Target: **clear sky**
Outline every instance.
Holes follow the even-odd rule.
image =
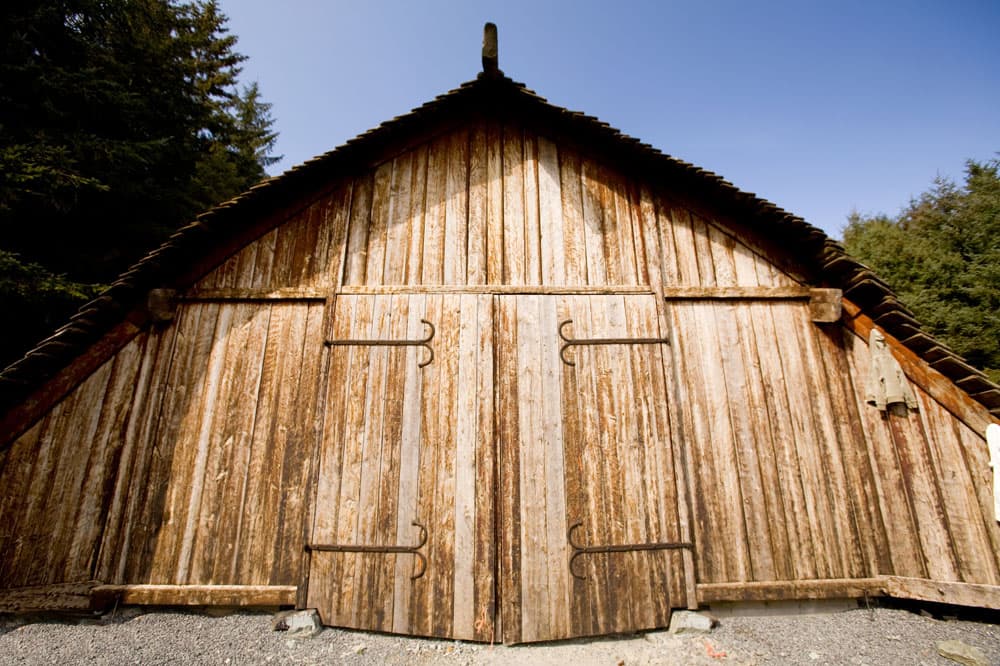
[[[715,172],[743,190],[756,193],[839,238],[849,212],[895,214],[939,175],[961,182],[966,159],[988,160],[1000,152],[1000,0],[820,1],[546,2],[542,0],[365,2],[305,0],[221,0],[231,31],[240,38],[236,50],[248,56],[242,79],[259,83],[263,100],[272,103],[283,161],[271,168],[272,175],[322,153],[475,77],[479,70],[483,22],[498,23],[500,69],[557,105],[590,114],[666,153]]]

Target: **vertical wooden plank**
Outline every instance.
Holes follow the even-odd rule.
[[[623,384],[615,348],[602,346],[591,348],[591,361],[594,365],[596,415],[601,459],[599,480],[601,507],[595,518],[597,528],[593,538],[596,543],[612,544],[630,543],[630,537],[622,465],[623,460],[621,434],[625,424],[620,422],[628,417],[623,409],[628,400],[620,395]],[[629,570],[633,568],[635,558],[605,555],[608,574],[608,615],[601,619],[601,633],[619,630],[632,624],[634,609],[633,591],[629,579]],[[590,298],[590,321],[589,332],[575,337],[627,337],[621,327],[620,308],[616,312],[615,301],[621,297],[602,296]]]
[[[340,533],[340,502],[342,495],[341,483],[344,476],[348,437],[347,429],[350,391],[358,385],[359,368],[353,363],[356,347],[332,346],[329,353],[330,379],[326,396],[327,408],[323,426],[316,496],[316,509],[311,542],[321,544],[338,542]],[[340,587],[342,558],[332,553],[317,552],[312,555],[307,605],[318,608],[323,621],[330,624],[342,622],[337,603]],[[359,296],[343,295],[336,298],[331,330],[326,335],[333,340],[351,338]]]
[[[928,575],[932,580],[953,581],[959,580],[958,568],[947,517],[944,511],[939,491],[934,482],[935,473],[927,448],[926,436],[921,427],[919,414],[907,411],[906,415],[889,412],[884,414],[895,449],[903,480],[906,486]]]
[[[697,255],[699,250],[696,246],[691,214],[685,209],[677,207],[671,207],[669,215],[672,222],[670,226],[673,232],[674,246],[674,255],[676,259],[677,271],[677,284],[684,286],[701,286],[701,280]],[[669,241],[669,237],[665,235],[665,240]]]
[[[881,514],[866,442],[866,438],[855,395],[859,392],[853,381],[847,358],[847,347],[853,335],[840,326],[817,328],[816,334],[826,372],[826,383],[836,403],[839,417],[834,421],[842,451],[843,464],[851,507],[851,514],[857,524],[864,561],[863,576],[870,577],[892,570],[884,522]]]
[[[450,136],[447,147],[445,205],[445,238],[443,256],[443,283],[453,285],[466,284],[469,234],[469,213],[468,209],[469,183],[469,131],[462,129],[453,132]]]
[[[520,474],[519,482],[522,499],[522,512],[520,518],[521,562],[522,638],[527,641],[543,639],[550,635],[551,620],[546,599],[549,580],[546,553],[546,542],[545,465],[540,406],[536,396],[542,395],[541,366],[539,343],[539,323],[540,296],[518,296],[517,301],[517,326],[518,420],[517,445],[520,462],[519,468]]]
[[[538,157],[538,136],[525,129],[523,143],[523,214],[524,263],[525,267],[524,284],[540,284],[542,280],[541,251],[541,231],[539,222]]]
[[[588,443],[583,428],[584,416],[579,396],[582,391],[577,378],[577,368],[563,364],[559,358],[561,367],[562,425],[565,466],[564,483],[567,520],[571,525],[588,517],[588,497],[585,491],[587,481],[584,459]],[[569,582],[569,599],[568,609],[572,622],[569,629],[575,635],[593,635],[595,602],[592,596],[593,581],[580,580],[572,577]],[[557,322],[578,318],[578,297],[564,295],[557,300]]]
[[[347,238],[351,207],[352,193],[352,181],[346,179],[330,196],[326,203],[324,221],[328,238],[326,255],[321,257],[320,278],[317,282],[317,286],[329,288],[339,288],[342,283],[346,261]]]
[[[370,543],[393,545],[401,543],[412,543],[412,528],[404,541],[399,540],[398,530],[400,509],[399,494],[401,471],[401,448],[405,387],[398,379],[404,375],[409,356],[407,347],[388,348],[382,394],[383,405],[380,463],[376,494],[374,535]],[[398,561],[413,557],[384,555],[371,558],[373,567],[370,584],[370,603],[373,616],[370,626],[380,631],[391,631],[394,620],[395,588],[395,572]],[[391,339],[405,339],[408,326],[409,297],[404,294],[381,299],[388,302],[385,337]]]
[[[368,238],[372,211],[374,182],[374,173],[370,171],[354,180],[352,193],[350,219],[348,224],[347,247],[347,253],[345,265],[345,272],[342,284],[347,285],[360,285],[366,283],[366,272],[368,264]]]
[[[525,237],[525,218],[527,214],[526,207],[533,203],[525,200],[524,167],[524,139],[522,131],[518,128],[506,125],[503,129],[503,181],[502,185],[503,199],[503,284],[522,285],[527,283],[530,279],[526,269],[526,256],[530,240]]]
[[[797,333],[803,353],[807,375],[807,391],[815,398],[811,401],[816,432],[814,457],[820,460],[822,487],[825,491],[825,505],[837,537],[830,546],[832,577],[843,578],[858,578],[864,576],[864,561],[861,545],[861,536],[851,500],[853,494],[848,485],[844,465],[845,461],[836,424],[842,412],[838,410],[834,388],[836,384],[828,379],[829,374],[825,366],[822,350],[817,339],[817,328],[802,307],[800,314]]]
[[[206,400],[210,403],[214,396],[215,386],[212,380],[222,371],[214,348],[215,336],[220,317],[220,304],[189,305],[196,315],[186,320],[190,327],[184,333],[184,355],[173,366],[167,392],[171,403],[166,407],[164,429],[156,436],[159,442],[172,443],[172,455],[164,458],[156,481],[163,484],[165,493],[157,497],[151,507],[153,513],[147,519],[152,531],[159,527],[155,542],[149,544],[155,548],[147,583],[186,583],[187,566],[181,564],[190,548],[184,546],[184,539],[189,530],[188,523],[193,490],[198,490],[194,482],[200,475],[197,468],[200,428]],[[166,521],[160,526],[161,517],[165,515]]]
[[[406,225],[406,232],[409,244],[405,284],[412,285],[418,285],[422,283],[424,250],[425,218],[427,203],[428,146],[425,144],[411,150],[412,160],[410,191],[410,205]]]
[[[272,306],[262,369],[259,410],[254,426],[248,483],[245,493],[245,513],[237,562],[241,578],[249,584],[270,584],[276,571],[273,557],[283,544],[296,539],[300,517],[291,517],[282,526],[283,504],[299,507],[302,501],[300,491],[284,486],[288,478],[301,479],[304,473],[297,473],[294,468],[308,464],[312,454],[298,449],[308,437],[307,430],[313,421],[309,400],[316,394],[303,386],[303,363],[317,365],[319,360],[318,327],[322,320],[320,306],[296,303]],[[290,584],[295,581],[294,566],[287,571],[278,570]],[[311,329],[316,331],[316,339],[307,337]]]
[[[951,541],[954,545],[960,579],[966,582],[997,584],[998,576],[995,556],[985,526],[995,522],[995,516],[988,514],[984,516],[975,493],[976,485],[983,482],[971,475],[961,444],[961,438],[953,418],[919,387],[913,387],[920,403],[919,414],[931,453],[931,467],[934,471],[948,522]],[[979,468],[980,476],[988,467]]]
[[[45,539],[32,544],[37,549],[31,565],[32,578],[42,584],[91,576],[89,556],[95,545],[96,534],[88,534],[83,549],[90,552],[83,554],[74,548],[74,540],[94,526],[82,521],[96,519],[95,512],[100,512],[100,507],[91,507],[95,500],[99,505],[104,497],[96,498],[87,494],[89,474],[103,482],[100,466],[105,456],[113,453],[108,447],[107,434],[101,438],[101,420],[113,417],[105,413],[106,399],[113,386],[115,362],[109,359],[73,392],[52,436],[52,445],[55,449],[56,462],[46,497],[37,505],[39,510],[30,517],[35,533]],[[72,446],[73,441],[87,443],[82,446]],[[78,561],[82,554],[84,561],[81,567]],[[95,462],[98,469],[90,469]]]
[[[420,379],[423,385],[420,417],[419,473],[416,491],[416,519],[428,529],[428,542],[423,552],[427,559],[425,576],[413,581],[408,622],[412,632],[421,635],[431,635],[433,631],[434,599],[433,577],[440,574],[439,563],[433,559],[433,552],[441,536],[436,520],[435,491],[441,459],[443,444],[448,441],[446,432],[441,431],[439,416],[442,399],[442,369],[436,353],[435,361],[421,370]],[[441,295],[427,295],[425,317],[434,324],[438,332],[433,346],[437,351],[442,351],[443,333],[448,324]]]
[[[248,261],[245,267],[248,272],[252,272],[241,278],[241,282],[245,280],[249,282],[249,288],[269,288],[273,286],[272,277],[275,260],[278,230],[274,229],[257,240],[252,245],[255,249],[252,262]]]
[[[269,585],[295,585],[301,577],[302,523],[310,510],[311,496],[307,494],[313,475],[312,466],[319,440],[316,416],[318,405],[321,360],[323,356],[323,329],[325,325],[325,303],[296,304],[298,327],[291,341],[290,355],[297,353],[299,366],[290,365],[286,381],[290,391],[291,409],[285,413],[287,426],[282,451],[280,486],[270,500],[278,507],[275,518],[272,551],[277,556],[264,571]]]
[[[398,486],[398,507],[395,532],[396,543],[412,544],[416,529],[411,522],[416,521],[426,524],[426,520],[418,516],[417,498],[423,432],[421,428],[421,411],[424,368],[420,369],[421,356],[426,353],[423,349],[409,348],[406,353],[403,375],[400,441],[400,466]],[[410,612],[413,584],[410,577],[416,569],[415,556],[395,557],[393,588],[393,609],[392,632],[408,633],[410,629]],[[414,295],[409,298],[406,322],[406,338],[415,339],[425,336],[425,327],[420,321],[426,314],[426,296]]]
[[[410,229],[409,220],[411,212],[411,197],[414,193],[412,189],[412,174],[414,151],[409,151],[395,158],[393,164],[391,182],[389,189],[384,270],[381,284],[392,285],[405,284],[409,269],[408,262],[410,258]]]
[[[471,285],[482,285],[487,283],[489,249],[488,244],[489,219],[488,144],[487,126],[479,122],[470,133],[468,184],[468,254],[467,283]]]
[[[191,571],[192,580],[200,584],[236,584],[234,566],[237,554],[239,524],[244,512],[243,504],[251,436],[256,415],[263,356],[269,318],[269,308],[264,304],[242,303],[232,305],[232,326],[225,340],[222,386],[226,388],[217,401],[218,408],[210,437],[209,452]]]
[[[548,577],[545,602],[549,607],[550,636],[567,637],[572,635],[570,621],[570,577],[568,569],[569,552],[566,537],[568,531],[565,490],[565,439],[562,427],[561,362],[559,352],[558,324],[555,297],[540,297],[539,308],[539,343],[538,348],[541,392],[533,396],[535,404],[540,406],[538,423],[542,437],[540,442],[529,440],[526,444],[540,446],[544,466],[545,548]]]
[[[958,439],[956,446],[960,449],[971,483],[972,501],[976,501],[981,514],[988,544],[993,558],[994,566],[1000,568],[1000,526],[994,513],[994,501],[992,487],[992,471],[989,467],[989,451],[984,445],[985,433],[981,435],[962,424],[952,420]],[[953,419],[953,417],[938,406],[938,410],[942,418]]]
[[[371,285],[380,285],[384,283],[387,237],[390,208],[391,184],[393,179],[394,161],[389,160],[375,168],[367,241],[367,252],[364,284]]]
[[[141,334],[105,363],[111,367],[104,395],[98,396],[100,417],[93,433],[89,438],[79,427],[72,428],[73,437],[66,437],[64,441],[72,442],[78,435],[83,442],[92,442],[85,468],[79,469],[82,475],[76,501],[71,500],[59,509],[63,512],[69,512],[72,520],[65,536],[69,539],[64,563],[50,565],[51,573],[59,580],[78,580],[95,576],[100,568],[101,557],[99,551],[103,537],[107,532],[105,524],[115,517],[109,512],[114,503],[117,477],[121,474],[121,464],[123,459],[127,465],[130,452],[126,450],[125,429],[133,411],[132,406],[145,349],[147,334]],[[76,390],[96,391],[97,387],[89,379]],[[77,422],[91,416],[82,410],[76,417]]]
[[[205,486],[213,433],[221,416],[220,397],[228,391],[223,374],[226,358],[226,341],[233,323],[233,305],[219,305],[219,315],[211,343],[211,352],[208,358],[206,378],[201,400],[196,407],[197,415],[193,420],[192,432],[196,440],[190,473],[189,486],[186,503],[182,508],[184,517],[183,529],[177,557],[176,574],[178,582],[189,583],[197,581],[191,570],[195,543],[199,526],[200,510]]]
[[[580,157],[577,152],[564,147],[558,150],[559,174],[559,188],[561,199],[561,212],[562,222],[560,226],[563,237],[563,247],[557,249],[563,256],[566,284],[587,285],[586,235],[583,207],[583,196],[580,170],[581,166]]]
[[[605,210],[602,198],[602,177],[600,168],[588,159],[581,158],[581,178],[582,206],[585,235],[587,278],[587,284],[598,286],[608,284],[610,280],[608,262],[605,253]]]
[[[0,569],[11,586],[26,586],[43,584],[49,581],[45,577],[45,557],[36,554],[51,537],[51,533],[46,529],[45,513],[59,468],[60,449],[59,436],[63,429],[60,424],[66,422],[68,413],[74,405],[76,395],[71,393],[56,405],[37,425],[37,437],[33,440],[32,452],[25,452],[25,457],[19,462],[27,468],[27,482],[24,489],[25,497],[16,506],[15,522],[6,539],[14,543],[7,547],[9,559],[0,564]]]
[[[624,247],[615,204],[615,188],[617,184],[615,176],[606,165],[600,165],[597,170],[598,178],[598,190],[600,194],[600,204],[603,220],[603,233],[601,239],[607,272],[607,284],[621,284],[626,281],[627,275],[623,265],[623,258],[626,252]]]
[[[443,269],[447,208],[448,137],[435,139],[428,147],[425,205],[423,235],[422,284],[443,284],[444,276]]]
[[[555,143],[540,136],[537,141],[538,155],[538,185],[541,277],[540,283],[560,285],[565,284],[580,284],[580,282],[567,282],[566,261],[566,243],[564,239],[564,221],[562,215],[562,198],[560,183],[559,155]]]
[[[520,642],[522,638],[522,616],[521,515],[520,455],[518,449],[520,426],[520,415],[518,411],[518,399],[521,389],[518,370],[518,299],[514,297],[496,297],[497,313],[494,338],[497,342],[496,355],[498,381],[496,386],[497,416],[497,448],[499,459],[498,499],[501,503],[499,534],[501,541],[499,574],[501,583],[502,624],[503,640],[507,642]]]
[[[455,637],[470,639],[475,636],[474,624],[476,619],[474,574],[475,528],[477,522],[476,489],[476,451],[479,411],[476,404],[478,395],[473,389],[477,384],[478,357],[478,303],[475,295],[465,294],[458,297],[460,308],[457,381],[458,385],[455,431],[455,485],[454,518],[454,603],[452,624]]]
[[[611,524],[616,518],[609,503],[608,454],[606,393],[601,391],[608,372],[603,358],[596,347],[579,346],[571,351],[578,383],[583,446],[581,483],[584,502],[577,520],[583,523],[576,535],[586,543],[612,544],[613,532]],[[613,573],[613,562],[606,556],[578,557],[578,569],[585,576],[592,608],[591,629],[593,633],[599,633],[617,625],[616,620],[627,607],[627,599],[617,593]],[[603,306],[592,297],[576,297],[574,301],[572,336],[576,338],[591,338],[604,333],[593,330],[594,310]]]
[[[771,306],[784,376],[783,389],[787,394],[791,418],[793,437],[791,445],[795,453],[796,467],[800,475],[808,526],[810,530],[817,577],[833,577],[837,569],[838,550],[836,528],[829,504],[829,492],[825,485],[828,471],[824,469],[818,455],[820,437],[813,410],[814,398],[802,389],[809,385],[806,352],[800,339],[799,328],[807,315],[804,304],[781,302]]]
[[[33,477],[34,463],[38,461],[41,451],[39,447],[40,435],[45,422],[44,418],[10,444],[7,449],[0,453],[0,483],[5,490],[0,496],[0,580],[9,581],[10,586],[22,586],[18,571],[22,555],[26,545],[24,536],[27,531],[23,525],[25,514],[24,508]]]
[[[486,124],[486,177],[487,181],[486,192],[487,236],[486,240],[487,284],[503,284],[507,270],[504,264],[506,253],[504,210],[505,206],[505,194],[504,190],[505,168],[504,164],[505,144],[503,129],[499,124],[491,122]]]
[[[379,478],[381,474],[385,444],[383,435],[385,423],[387,372],[388,356],[394,351],[387,347],[373,347],[369,354],[363,422],[363,438],[360,444],[359,481],[357,500],[357,533],[352,543],[363,544],[378,544],[381,540],[377,532],[379,503]],[[355,576],[356,591],[351,613],[353,627],[375,627],[373,588],[379,555],[362,555],[357,557]],[[373,297],[370,332],[367,337],[374,340],[389,339],[389,315],[393,297]]]
[[[609,182],[609,203],[612,207],[617,240],[615,244],[618,250],[620,265],[620,284],[638,285],[639,265],[639,252],[636,246],[642,242],[634,236],[634,221],[630,204],[629,186],[625,179],[616,174]]]
[[[495,511],[497,503],[495,469],[496,461],[494,424],[495,414],[494,384],[495,380],[493,325],[494,317],[492,295],[479,295],[477,299],[476,378],[475,388],[477,417],[474,445],[475,491],[475,523],[473,563],[474,587],[474,640],[496,640],[495,632],[497,607],[495,579],[497,568],[497,553]]]
[[[455,379],[458,375],[458,357],[454,350],[459,349],[461,313],[461,296],[445,295],[442,299],[442,323],[438,330],[440,349],[447,351],[435,360],[440,384],[440,400],[437,415],[438,431],[443,437],[434,444],[440,448],[438,460],[433,472],[436,476],[433,499],[434,509],[428,553],[428,566],[432,568],[430,606],[427,610],[432,620],[432,635],[448,636],[452,628],[454,596],[455,498],[455,476],[457,440],[455,427],[457,419],[458,385]]]
[[[633,373],[639,399],[644,405],[643,413],[646,417],[640,431],[641,452],[644,458],[642,480],[647,503],[647,539],[664,542],[690,542],[691,538],[681,521],[682,513],[686,522],[686,494],[679,490],[671,444],[672,431],[668,406],[671,400],[664,374],[664,358],[668,350],[665,345],[640,346],[633,351]],[[646,595],[652,611],[651,626],[665,626],[669,621],[671,607],[686,598],[685,558],[693,563],[690,550],[679,552],[651,553],[647,559],[651,562],[650,586]],[[643,337],[664,337],[666,332],[661,330],[658,308],[655,297],[634,297],[635,307],[628,310],[630,329]]]
[[[159,411],[148,400],[152,389],[151,380],[156,348],[160,338],[156,334],[147,333],[139,336],[133,344],[139,344],[139,357],[132,393],[130,411],[120,430],[122,442],[121,454],[117,466],[104,529],[96,559],[94,578],[114,583],[118,582],[115,578],[123,552],[122,543],[126,531],[125,514],[129,510],[128,499],[129,480],[132,476],[134,463],[142,455],[140,443],[136,441],[135,434],[150,412]],[[0,500],[0,523],[5,514]],[[3,472],[0,468],[0,483],[3,483]],[[5,485],[9,492],[18,492]]]
[[[134,442],[135,453],[129,466],[121,465],[119,483],[121,487],[123,508],[120,536],[108,546],[110,575],[105,579],[113,583],[124,582],[126,568],[131,566],[133,571],[142,571],[136,562],[141,554],[146,552],[144,543],[135,548],[136,543],[142,542],[145,532],[136,526],[143,524],[136,517],[142,515],[154,449],[152,443],[159,424],[177,331],[185,315],[183,309],[178,314],[173,325],[162,331],[152,331],[146,349],[146,361],[149,368],[144,367],[142,372],[148,372],[149,380],[139,380],[148,384],[148,396],[136,402],[135,417],[131,419],[125,436],[128,442]],[[139,537],[133,541],[133,534],[138,531]]]

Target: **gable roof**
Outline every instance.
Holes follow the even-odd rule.
[[[201,276],[191,266],[208,266],[223,248],[232,247],[235,239],[251,240],[268,229],[247,223],[270,216],[279,221],[277,213],[300,197],[315,194],[340,175],[349,174],[386,157],[444,127],[477,118],[514,119],[558,138],[566,138],[619,164],[654,185],[662,182],[694,199],[707,198],[718,211],[753,227],[754,231],[797,258],[806,267],[814,266],[814,284],[838,288],[878,325],[989,410],[994,417],[1000,417],[1000,388],[945,346],[923,331],[911,311],[901,304],[888,285],[816,227],[753,194],[741,191],[718,175],[663,153],[590,116],[558,107],[496,70],[490,70],[404,115],[392,119],[330,151],[256,185],[235,198],[205,212],[124,273],[104,293],[81,308],[67,324],[0,373],[0,415],[8,415],[89,350],[98,356],[92,364],[108,358],[122,345],[106,344],[94,347],[125,321],[138,328],[150,322],[144,306],[149,289],[164,287],[184,289]]]

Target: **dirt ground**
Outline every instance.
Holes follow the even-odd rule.
[[[863,608],[818,614],[780,614],[721,616],[719,625],[708,635],[672,635],[663,630],[632,635],[519,646],[490,645],[392,636],[327,628],[314,637],[298,637],[272,630],[269,613],[236,612],[218,617],[191,612],[126,609],[98,618],[0,616],[0,664],[406,664],[510,664],[606,664],[610,666],[641,664],[816,664],[890,665],[955,664],[938,655],[937,642],[955,639],[980,650],[989,664],[1000,664],[1000,625],[987,621],[944,617],[895,608]]]

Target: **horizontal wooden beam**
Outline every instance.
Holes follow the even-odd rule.
[[[98,585],[91,590],[91,600],[95,608],[106,608],[115,604],[132,605],[189,606],[293,606],[296,601],[297,586],[231,585],[168,585],[135,584],[131,585]]]
[[[641,285],[515,285],[486,284],[484,285],[412,285],[364,286],[343,286],[338,290],[338,294],[376,295],[385,294],[421,294],[425,293],[460,294],[530,295],[570,295],[579,294],[583,295],[620,294],[653,294],[651,286]]]
[[[863,578],[859,579],[823,579],[784,581],[720,583],[700,584],[696,586],[699,603],[708,603],[722,601],[765,601],[811,599],[861,598],[867,595],[880,596],[885,594],[883,578]]]
[[[896,576],[885,576],[884,583],[888,594],[892,597],[990,609],[1000,609],[1000,586],[955,582],[948,582]]]
[[[359,295],[432,294],[486,294],[509,295],[571,295],[575,294],[590,295],[613,294],[653,294],[652,288],[648,286],[624,285],[598,286],[503,285],[391,285],[387,286],[346,286],[339,289],[310,287],[303,288],[255,289],[227,288],[203,289],[189,292],[179,299],[188,302],[225,301],[322,301],[334,294]]]
[[[202,289],[190,291],[178,299],[183,302],[230,301],[324,301],[331,293],[333,289],[325,289],[310,287],[291,287],[274,289],[232,288]]]
[[[928,363],[894,337],[880,328],[890,349],[907,377],[918,385],[944,408],[978,434],[984,438],[986,427],[991,423],[1000,423],[985,406],[976,401],[944,375],[931,367]],[[844,298],[845,305],[842,320],[845,326],[864,341],[867,346],[870,333],[877,326],[871,318],[861,312],[860,308]]]
[[[810,300],[811,291],[809,287],[765,287],[753,286],[731,287],[679,286],[663,287],[662,294],[666,300],[787,300]]]
[[[49,585],[0,589],[0,612],[17,613],[62,610],[91,610],[91,591],[100,584],[99,580],[79,582],[54,584]]]

